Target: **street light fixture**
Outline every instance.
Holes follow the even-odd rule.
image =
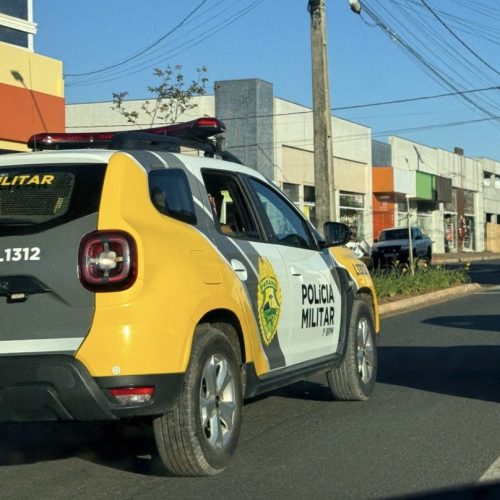
[[[352,11],[357,14],[360,14],[362,9],[361,4],[359,1],[360,0],[349,0],[349,4]]]
[[[410,219],[410,199],[415,197],[413,195],[407,194],[406,193],[407,209],[407,224],[408,228],[409,252],[409,262],[410,266],[411,274],[414,275],[414,261],[413,250],[412,233]]]

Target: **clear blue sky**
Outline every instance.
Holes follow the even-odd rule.
[[[429,146],[452,150],[456,146],[463,147],[467,156],[484,156],[500,160],[500,119],[500,90],[476,91],[500,85],[500,2],[481,0],[361,0],[364,7],[361,17],[352,13],[347,0],[326,0],[327,29],[332,109],[342,107],[468,91],[460,97],[453,96],[395,104],[334,111],[335,115],[371,127],[375,139],[384,140],[388,132]],[[154,67],[182,64],[186,78],[195,77],[195,67],[207,66],[211,86],[215,80],[258,78],[274,83],[274,96],[311,106],[310,21],[306,0],[87,0],[80,2],[64,0],[34,0],[34,17],[39,26],[34,45],[36,52],[64,61],[67,103],[109,101],[114,91],[129,91],[131,99],[147,97],[146,87],[155,83],[151,72]],[[97,71],[88,76],[71,76]]]

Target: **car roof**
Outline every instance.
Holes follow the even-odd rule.
[[[82,149],[80,150],[74,149],[72,150],[51,150],[32,152],[8,153],[10,154],[0,155],[0,165],[26,165],[56,163],[108,163],[110,156],[116,152],[104,149]]]
[[[0,155],[0,166],[14,166],[48,164],[58,164],[63,163],[67,164],[100,163],[106,164],[115,153],[130,153],[131,155],[139,150],[128,150],[90,149],[86,149],[77,149],[47,150],[41,151]],[[254,169],[240,164],[225,160],[187,154],[157,151],[149,151],[147,148],[143,150],[159,157],[172,156],[177,157],[186,167],[192,171],[198,171],[204,168],[208,168],[216,170],[236,172],[250,175],[269,182],[267,178]]]

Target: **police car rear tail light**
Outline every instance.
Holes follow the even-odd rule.
[[[81,242],[79,254],[79,274],[80,280],[85,287],[93,291],[117,291],[126,289],[134,284],[137,274],[137,261],[135,240],[128,234],[121,231],[96,231],[85,236]]]
[[[108,132],[70,133],[42,133],[31,136],[27,143],[30,148],[34,150],[59,149],[92,148],[106,148],[116,134],[128,132],[138,132],[146,134],[152,134],[168,136],[201,141],[205,140],[215,135],[225,132],[226,128],[223,122],[215,118],[210,118],[206,117],[186,122],[160,127],[146,129]]]
[[[109,389],[110,394],[122,405],[138,404],[146,404],[152,401],[154,393],[154,387],[150,386],[143,387],[125,387],[115,388]]]

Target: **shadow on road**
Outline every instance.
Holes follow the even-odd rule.
[[[500,266],[498,261],[484,261],[480,262],[472,262],[469,273],[471,282],[487,286],[488,285],[496,285],[500,284]],[[445,267],[449,269],[464,269],[464,263],[454,263],[452,264],[446,264]]]
[[[378,382],[393,385],[413,388],[426,391],[449,395],[494,402],[500,402],[500,346],[483,345],[477,346],[439,347],[379,347],[379,367]]]
[[[486,315],[482,314],[480,315],[460,315],[435,317],[422,321],[425,324],[434,325],[444,327],[466,329],[480,331],[500,332],[500,314]]]
[[[125,471],[148,475],[163,475],[160,463],[156,453],[153,434],[148,426],[131,425],[112,422],[48,422],[46,423],[26,423],[4,424],[0,425],[0,466],[10,466],[77,457],[90,462]]]

